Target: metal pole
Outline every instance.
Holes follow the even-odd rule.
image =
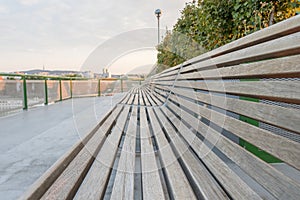
[[[157,16],[158,24],[158,46],[160,42],[160,17],[162,13],[160,9],[156,9],[155,12],[156,18]]]
[[[160,19],[159,21],[160,17],[159,16],[157,17],[158,21],[158,46],[160,42]]]
[[[73,87],[72,84],[72,79],[70,79],[70,97],[72,98],[73,95],[72,94]]]
[[[60,100],[61,102],[63,98],[62,95],[62,82],[60,78],[59,82],[60,96]]]
[[[98,96],[101,96],[101,79],[98,79]]]
[[[48,105],[48,90],[47,83],[47,79],[45,79],[45,103],[43,104]]]
[[[24,105],[23,109],[26,110],[28,109],[28,104],[27,95],[27,91],[26,78],[27,77],[23,76],[23,105],[24,103],[23,107]]]

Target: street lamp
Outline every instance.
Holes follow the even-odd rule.
[[[155,14],[158,20],[158,45],[160,42],[160,24],[159,19],[161,15],[162,14],[160,9],[156,9],[155,12]]]

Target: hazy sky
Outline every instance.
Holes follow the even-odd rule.
[[[163,12],[161,19],[161,28],[172,27],[180,15],[180,11],[189,0],[99,0],[0,0],[0,71],[13,71],[18,70],[42,68],[44,64],[46,69],[67,69],[80,70],[88,57],[102,43],[120,34],[137,29],[148,28],[153,28],[157,26],[157,22],[154,12],[156,8],[160,8]],[[148,65],[155,62],[154,49],[152,52],[148,49],[145,53],[131,53],[132,60],[136,59],[135,65]],[[112,60],[112,65],[115,64],[123,70],[130,65],[130,59],[120,55],[120,60]],[[122,60],[124,60],[124,66],[122,66]]]

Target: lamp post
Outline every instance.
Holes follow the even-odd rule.
[[[156,9],[155,12],[156,18],[157,16],[158,24],[158,45],[160,42],[160,21],[159,21],[161,14],[162,14],[160,9]]]

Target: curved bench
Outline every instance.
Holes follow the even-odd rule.
[[[299,199],[300,193],[300,82],[300,15],[250,35],[162,72],[150,78],[141,86],[130,91],[124,99],[102,119],[98,126],[45,173],[24,195],[21,199],[229,199]]]

